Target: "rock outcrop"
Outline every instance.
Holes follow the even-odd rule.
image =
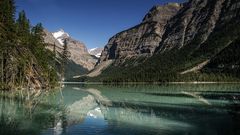
[[[100,57],[103,50],[103,48],[93,48],[87,51],[92,55],[97,57],[98,59]]]
[[[48,79],[44,74],[44,70],[38,62],[38,61],[34,55],[31,51],[31,50],[26,47],[22,47],[16,46],[10,43],[6,44],[2,44],[2,45],[15,46],[10,49],[12,50],[4,54],[5,56],[4,65],[1,65],[2,69],[3,70],[0,70],[5,72],[0,72],[2,76],[1,77],[2,81],[4,81],[4,84],[1,84],[0,87],[1,90],[15,90],[19,88],[27,88],[33,90],[29,93],[31,94],[35,94],[41,90],[50,87],[50,85]],[[19,83],[15,82],[19,81]]]
[[[63,40],[66,39],[67,41],[68,51],[69,51],[71,55],[69,59],[71,60],[78,65],[79,65],[88,70],[92,70],[94,67],[96,63],[97,59],[91,56],[88,51],[85,45],[85,44],[70,37],[68,33],[66,33],[62,30],[58,31],[59,32],[52,33],[48,32],[45,28],[45,36],[44,38],[46,43],[48,43],[47,49],[48,47],[48,49],[53,51],[53,47],[55,43],[56,49],[60,54],[62,52],[63,48]]]
[[[54,45],[55,45],[57,53],[58,52],[62,52],[63,48],[63,44],[62,46],[59,41],[53,36],[53,34],[46,29],[44,29],[44,40],[46,44],[47,42],[47,44],[46,48],[52,51],[53,51]]]
[[[158,51],[162,52],[170,50],[173,48],[177,48],[179,49],[186,45],[190,44],[194,41],[198,40],[196,46],[199,46],[207,40],[212,32],[217,28],[221,28],[221,26],[239,15],[239,11],[236,10],[239,8],[239,2],[231,0],[192,0],[185,4],[185,5],[174,18],[170,20],[168,24],[161,43],[158,48]]]
[[[105,47],[98,63],[102,63],[103,61],[112,60],[116,60],[114,64],[119,64],[123,63],[126,59],[131,58],[135,58],[143,56],[145,57],[150,56],[154,53],[156,47],[158,47],[163,35],[165,31],[165,26],[170,19],[175,15],[176,15],[178,11],[182,6],[182,5],[175,3],[170,3],[163,6],[154,6],[150,11],[144,18],[141,24],[117,34],[110,39],[108,43]]]
[[[68,39],[67,37],[68,45],[67,43],[69,51],[71,54],[71,55],[70,59],[74,61],[76,64],[80,65],[89,70],[92,70],[93,69],[95,65],[97,60],[96,58],[91,56],[88,52],[87,48],[86,47],[83,43],[76,40],[70,37]]]
[[[226,52],[232,52],[237,47],[232,45],[234,42],[234,45],[239,43],[240,36],[240,2],[237,0],[189,0],[188,2],[181,4],[172,3],[161,6],[154,6],[144,18],[141,24],[117,34],[111,38],[105,47],[99,60],[97,65],[93,71],[94,75],[90,73],[89,76],[92,77],[100,75],[100,77],[105,77],[104,81],[114,80],[115,81],[134,81],[138,80],[143,81],[162,81],[171,80],[178,81],[184,75],[190,73],[198,73],[207,66],[210,67],[224,67],[221,65],[219,66],[215,59],[223,61],[222,63],[232,63],[227,65],[234,68],[234,73],[240,72],[240,69],[235,67],[239,67],[237,62],[226,62],[226,59],[231,56],[226,55]],[[233,70],[229,68],[225,70],[218,70],[219,72],[226,71],[227,75]],[[111,63],[106,67],[107,61],[111,61]],[[238,59],[237,55],[231,58]],[[214,72],[209,67],[208,71]],[[117,72],[120,76],[115,75]],[[231,45],[234,47],[229,47]]]

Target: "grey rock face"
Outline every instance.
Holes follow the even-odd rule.
[[[152,8],[149,12],[144,18],[141,24],[127,30],[119,33],[112,37],[106,45],[100,58],[99,63],[103,61],[110,60],[114,60],[117,65],[122,63],[128,58],[136,58],[142,56],[147,57],[151,55],[156,52],[164,52],[175,48],[179,49],[186,45],[190,44],[193,40],[197,39],[198,43],[195,46],[199,46],[207,40],[212,32],[216,29],[222,27],[225,23],[229,22],[233,19],[235,20],[239,19],[240,2],[236,0],[190,0],[189,2],[182,4],[172,3],[162,6],[156,6]]]
[[[105,61],[114,59],[116,64],[118,64],[123,63],[126,59],[131,58],[135,58],[143,56],[147,56],[145,57],[151,56],[154,52],[156,47],[158,47],[160,42],[161,42],[162,36],[165,31],[165,26],[170,19],[176,14],[181,7],[182,6],[176,3],[172,3],[162,6],[157,6],[153,7],[150,11],[144,18],[141,24],[117,34],[110,39],[108,43],[105,47],[98,63]]]
[[[228,23],[237,22],[239,23],[240,21],[240,1],[238,0],[225,0],[223,4],[225,5],[222,8],[222,12],[221,12],[219,20],[216,27],[218,29],[222,27],[224,27],[222,26]]]
[[[67,44],[69,51],[71,54],[70,60],[71,59],[76,63],[83,66],[83,67],[89,69],[87,70],[92,70],[94,67],[97,61],[97,59],[91,56],[88,51],[85,45],[82,43],[73,39],[71,37],[67,38],[68,44]]]
[[[142,57],[147,58],[157,53],[161,54],[174,49],[181,49],[186,46],[193,45],[194,50],[190,51],[196,51],[200,48],[204,48],[202,46],[208,43],[206,42],[214,40],[211,35],[216,36],[218,32],[222,33],[224,28],[229,27],[229,24],[240,24],[240,0],[190,0],[183,4],[179,4],[173,3],[162,6],[156,6],[152,8],[149,12],[144,18],[141,24],[117,34],[110,39],[108,43],[105,47],[99,60],[96,69],[99,69],[99,67],[104,67],[101,72],[107,67],[105,66],[108,61],[112,61],[115,66],[119,66],[127,60],[125,59],[132,59],[137,61],[137,58]],[[230,41],[235,39],[240,36],[234,35],[237,37],[232,37],[229,39]],[[133,64],[129,66],[134,66],[136,63],[131,63]],[[113,65],[111,63],[109,66]],[[208,48],[215,49],[210,47]],[[229,30],[227,30],[229,34]]]
[[[98,59],[100,57],[103,50],[103,48],[94,48],[87,51],[92,55],[96,56]]]
[[[45,43],[47,43],[47,47],[46,45],[47,49],[48,49],[52,51],[53,51],[53,47],[55,43],[56,47],[56,51],[61,52],[63,48],[63,47],[59,42],[52,34],[52,33],[45,29],[44,30],[44,35],[45,33],[44,38]]]
[[[45,34],[44,38],[45,42],[49,45],[47,47],[48,49],[53,51],[53,47],[55,43],[56,47],[56,52],[57,50],[60,54],[62,52],[63,48],[62,42],[65,38],[67,41],[67,43],[68,49],[70,53],[71,54],[70,59],[71,60],[77,64],[89,70],[92,70],[94,67],[96,63],[97,59],[93,57],[89,54],[85,44],[72,38],[66,33],[62,30],[53,34],[54,33],[51,33],[46,30],[44,30]],[[55,34],[55,38],[54,36]]]
[[[168,24],[161,43],[157,50],[162,53],[169,50],[173,48],[177,48],[179,49],[186,45],[190,44],[193,40],[197,39],[198,41],[196,45],[199,46],[207,40],[212,32],[218,27],[219,29],[224,24],[232,20],[232,19],[237,20],[234,18],[239,17],[239,12],[240,2],[232,0],[192,0],[184,5],[184,6],[174,18],[170,20]]]
[[[240,36],[239,32],[240,16],[240,0],[189,0],[188,2],[181,5],[175,4],[170,4],[163,6],[157,6],[151,9],[149,13],[144,18],[141,24],[125,31],[119,33],[111,38],[105,47],[100,58],[98,65],[89,76],[94,77],[103,74],[101,77],[107,80],[114,80],[115,75],[111,76],[117,70],[121,78],[115,77],[121,81],[124,76],[128,82],[128,77],[137,75],[131,79],[134,80],[139,76],[144,75],[150,76],[150,80],[155,77],[159,80],[158,76],[154,76],[152,72],[156,72],[159,75],[165,75],[165,71],[171,73],[169,76],[173,74],[178,74],[182,75],[192,72],[198,72],[210,64],[208,63],[214,63],[215,69],[223,69],[226,64],[230,65],[226,69],[226,73],[234,69],[238,69],[239,65],[238,60],[240,56],[231,54],[238,47],[231,47],[230,45],[234,43],[238,44]],[[229,56],[234,61],[229,64],[225,61],[225,65],[217,62],[227,60]],[[221,52],[230,53],[228,54],[221,55]],[[105,76],[107,75],[112,77],[107,78]],[[212,67],[208,67],[209,72]],[[141,72],[137,72],[137,70],[141,70]],[[139,65],[138,67],[134,65]]]

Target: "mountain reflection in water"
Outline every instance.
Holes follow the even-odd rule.
[[[95,85],[72,85],[68,84],[62,91],[57,90],[51,94],[43,95],[40,103],[37,104],[34,110],[29,108],[25,103],[12,99],[1,97],[0,108],[0,134],[19,134],[32,135],[36,134],[49,135],[75,135],[84,134],[121,135],[125,134],[138,135],[155,135],[159,134],[164,135],[210,135],[233,135],[240,134],[240,85],[236,84],[224,84],[192,85],[188,84],[182,85]]]

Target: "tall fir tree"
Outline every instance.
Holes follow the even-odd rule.
[[[63,59],[67,60],[69,56],[68,48],[67,43],[67,39],[64,39],[63,52],[62,51]]]
[[[30,34],[30,21],[28,20],[24,11],[20,11],[22,12],[19,12],[19,14],[18,18],[16,22],[17,33],[18,41],[22,44],[26,45],[29,44]]]
[[[65,67],[69,57],[70,57],[70,52],[68,51],[67,40],[68,39],[64,39],[64,43],[63,41],[64,45],[63,46],[62,57],[62,61],[61,68],[62,66],[61,71],[61,77],[63,80],[65,73]]]
[[[52,52],[48,51],[45,47],[43,36],[43,27],[41,23],[38,24],[31,29],[30,21],[28,20],[24,11],[20,12],[17,20],[15,22],[15,9],[14,0],[0,0],[0,89],[7,89],[9,90],[15,86],[19,85],[22,86],[26,86],[26,83],[29,87],[29,81],[34,80],[32,83],[34,84],[35,81],[40,81],[43,85],[47,85],[50,83],[55,85],[57,81],[57,77],[56,70],[51,67],[50,63],[52,63],[54,57]]]
[[[31,29],[31,36],[30,43],[29,47],[32,52],[37,55],[43,55],[41,54],[44,49],[45,49],[45,45],[43,35],[44,37],[43,31],[43,27],[41,23],[39,23]]]
[[[39,44],[44,45],[44,41],[43,36],[44,36],[43,27],[41,23],[38,23],[37,25],[32,28],[31,32],[32,38],[34,42],[35,43]]]
[[[12,57],[12,54],[15,46],[16,36],[15,17],[14,19],[15,13],[15,5],[14,0],[1,0],[0,3],[0,33],[1,31],[0,38],[0,42],[1,68],[0,73],[1,71],[1,83],[6,84],[10,81],[8,80],[12,78],[13,65],[15,65],[13,61],[11,61]],[[9,69],[9,67],[12,67],[12,68]]]
[[[0,19],[1,27],[3,28],[2,35],[1,34],[2,41],[13,42],[15,41],[16,34],[15,21],[15,5],[14,0],[1,0],[0,3]]]
[[[0,22],[0,44],[3,40],[4,36],[4,28],[2,22]]]
[[[44,38],[43,38],[44,36],[43,27],[41,23],[38,24],[32,28],[31,33],[30,45],[29,47],[31,51],[35,56],[37,59],[39,63],[40,64],[46,69],[48,69],[48,58],[49,60],[48,53],[46,51],[46,47],[45,49],[46,44],[44,42]]]
[[[55,41],[53,47],[54,58],[56,58],[56,46]]]

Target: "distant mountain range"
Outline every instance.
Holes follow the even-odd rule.
[[[53,51],[54,45],[55,44],[57,52],[60,53],[62,52],[63,48],[63,43],[64,39],[67,39],[68,52],[69,51],[71,55],[69,59],[69,63],[66,68],[67,70],[67,74],[66,78],[71,78],[78,75],[84,74],[93,69],[97,61],[99,56],[98,53],[100,53],[101,49],[95,49],[91,51],[95,51],[91,54],[89,53],[87,48],[84,43],[74,39],[67,33],[62,29],[58,30],[60,31],[54,32],[52,33],[45,29],[44,31],[45,33],[44,39],[47,44],[48,44],[47,48],[52,51]],[[97,56],[96,57],[92,56],[95,52]]]
[[[63,40],[70,37],[68,33],[64,32],[63,28],[62,30],[61,28],[59,31],[52,33],[53,37],[58,40],[58,41],[61,45],[65,44],[63,42]]]
[[[175,3],[169,3],[165,5],[155,6],[147,13],[141,23],[127,30],[125,30],[113,36],[105,47],[94,70],[87,75],[83,80],[88,81],[106,81],[104,82],[141,81],[161,82],[170,81],[234,81],[239,80],[240,76],[240,5],[240,1],[234,0],[191,0],[183,4]]]
[[[101,54],[103,50],[103,48],[91,48],[93,49],[89,49],[88,52],[92,55],[97,56],[95,57],[100,58]]]

